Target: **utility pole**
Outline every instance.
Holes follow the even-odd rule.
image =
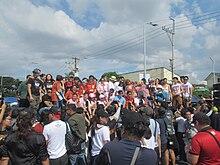
[[[143,26],[143,42],[144,46],[143,46],[144,60],[144,76],[143,76],[146,80],[146,41],[145,28],[145,23]]]
[[[214,85],[216,81],[215,80],[215,62],[210,56],[210,60],[212,61],[212,65],[213,79],[213,85]]]
[[[4,91],[3,86],[3,76],[1,76],[1,90],[0,95],[1,93],[1,99],[3,96],[3,89]]]
[[[169,39],[171,43],[172,49],[172,56],[170,60],[169,58],[171,66],[172,78],[173,80],[174,74],[174,49],[175,43],[174,45],[175,41],[174,38],[175,40],[175,20],[174,18],[170,18],[173,22],[173,27],[171,31],[170,29],[165,27],[165,26],[162,27],[162,31],[163,30],[166,32]],[[170,35],[171,33],[171,37]]]
[[[70,58],[74,61],[64,62],[69,65],[71,66],[69,67],[71,72],[75,73],[74,74],[74,76],[78,76],[77,73],[78,71],[79,73],[79,67],[78,69],[77,65],[80,59],[76,57],[74,57]]]
[[[75,76],[79,76],[77,74],[78,71],[79,73],[79,67],[78,69],[77,65],[80,59],[76,57],[72,57],[72,58],[74,61],[74,66],[73,70],[75,74]]]

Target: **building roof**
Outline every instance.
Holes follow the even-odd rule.
[[[205,78],[205,82],[206,81],[209,79],[213,76],[213,72],[212,72]],[[217,77],[220,77],[220,73],[215,73],[216,78]]]
[[[144,70],[137,70],[139,71],[135,71],[123,73],[120,74],[123,75],[133,73],[144,72]],[[164,67],[158,67],[156,68],[146,69],[146,71],[149,71],[159,69],[166,69],[170,71],[170,70]]]

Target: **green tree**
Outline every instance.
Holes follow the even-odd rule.
[[[207,90],[208,91],[194,91],[193,94],[194,96],[198,96],[196,97],[202,96],[206,98],[211,98],[211,92]]]
[[[3,97],[16,97],[16,91],[18,87],[20,81],[19,79],[15,79],[11,77],[1,77],[0,75],[0,81],[2,84],[1,83],[0,93],[1,93]]]
[[[107,78],[108,81],[111,76],[115,76],[117,80],[119,79],[120,75],[115,72],[107,72],[102,75],[105,75]]]

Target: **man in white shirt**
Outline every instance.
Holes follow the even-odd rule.
[[[190,102],[191,102],[193,90],[193,88],[192,84],[188,82],[188,78],[189,80],[188,76],[185,76],[182,84],[183,90],[183,104],[185,107],[189,107]]]
[[[171,89],[172,93],[172,102],[173,106],[178,106],[182,105],[182,96],[181,98],[182,92],[182,86],[179,82],[177,77],[174,77],[173,80],[173,84]]]
[[[58,110],[56,107],[52,107],[49,111],[50,111],[49,118],[50,124],[45,125],[44,127],[43,134],[47,143],[47,148],[49,156],[50,165],[67,165],[68,163],[68,159],[66,147],[65,142],[66,127],[66,123],[60,120],[59,119]]]
[[[109,85],[108,83],[109,89],[114,89],[115,90],[119,83],[118,84],[117,80],[115,76],[111,76],[109,79]]]

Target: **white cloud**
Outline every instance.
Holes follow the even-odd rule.
[[[48,73],[67,72],[68,70],[64,63],[73,56],[81,59],[79,65],[80,74],[83,76],[94,73],[101,73],[107,71],[117,71],[133,69],[143,69],[143,26],[143,22],[159,20],[153,23],[158,23],[159,27],[146,26],[147,42],[147,68],[164,66],[169,68],[169,58],[171,58],[171,44],[166,34],[156,36],[163,33],[161,26],[169,24],[172,28],[172,22],[168,19],[172,12],[172,4],[177,8],[180,4],[181,13],[189,13],[185,8],[187,4],[184,0],[153,0],[139,0],[135,1],[127,0],[105,0],[92,1],[86,0],[66,0],[74,16],[84,19],[86,13],[93,4],[97,5],[104,20],[99,27],[88,30],[82,27],[78,24],[62,10],[52,6],[62,5],[60,0],[53,1],[49,0],[50,8],[46,5],[38,6],[33,5],[30,1],[22,1],[2,0],[0,3],[0,55],[3,57],[0,63],[0,74],[10,73],[16,76],[23,76],[25,70],[30,71],[35,67],[40,67],[44,72]],[[197,27],[193,25],[189,18],[182,14],[175,16],[177,28],[175,36],[175,57],[176,71],[181,74],[189,74],[195,81],[203,78],[206,73],[208,74],[208,69],[204,69],[207,59],[204,54],[199,59],[197,50],[203,52],[210,53],[216,61],[220,61],[218,53],[220,51],[218,45],[220,41],[219,32],[219,25],[215,22],[208,22],[204,25]],[[198,3],[194,3],[196,14],[203,14]],[[193,27],[191,28],[180,29],[184,25]],[[39,64],[33,65],[29,64],[34,61]],[[10,60],[11,67],[7,67]]]

